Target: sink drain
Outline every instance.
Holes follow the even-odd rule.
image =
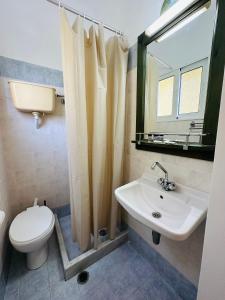
[[[158,219],[162,217],[161,213],[159,212],[153,212],[152,215],[154,218],[158,218]]]

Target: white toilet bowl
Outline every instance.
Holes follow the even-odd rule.
[[[12,244],[15,249],[19,251],[27,254],[27,265],[28,269],[35,269],[40,267],[46,260],[48,255],[48,251],[47,242],[50,237],[52,233],[54,228],[55,220],[54,216],[52,212],[48,207],[44,206],[39,206],[37,205],[29,208],[17,215],[11,224],[9,232],[9,237]]]

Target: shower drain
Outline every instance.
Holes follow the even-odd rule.
[[[159,212],[153,212],[152,215],[154,218],[158,218],[158,219],[162,217],[161,213]]]
[[[89,277],[89,273],[87,271],[83,271],[79,273],[77,279],[78,284],[82,284],[81,285],[86,283],[88,281]]]

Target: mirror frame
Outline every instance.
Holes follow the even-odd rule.
[[[131,142],[136,143],[136,149],[141,150],[163,153],[174,155],[194,158],[212,161],[214,160],[214,156],[217,132],[219,114],[222,91],[224,73],[225,59],[225,0],[217,0],[217,6],[215,20],[215,25],[212,43],[212,47],[210,61],[208,82],[206,103],[204,119],[203,133],[211,132],[210,134],[203,137],[202,145],[190,145],[185,151],[183,145],[151,144],[143,140],[144,136],[137,133],[144,133],[145,98],[146,61],[147,46],[182,20],[208,2],[208,0],[198,0],[198,1],[167,25],[150,37],[143,32],[138,38],[137,61],[137,97],[136,120],[136,140]]]

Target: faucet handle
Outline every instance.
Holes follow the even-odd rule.
[[[163,186],[165,182],[165,179],[161,177],[162,178],[160,178],[157,180],[158,184],[159,184]]]
[[[176,184],[173,182],[168,182],[167,187],[169,192],[170,191],[174,191],[176,188]]]

